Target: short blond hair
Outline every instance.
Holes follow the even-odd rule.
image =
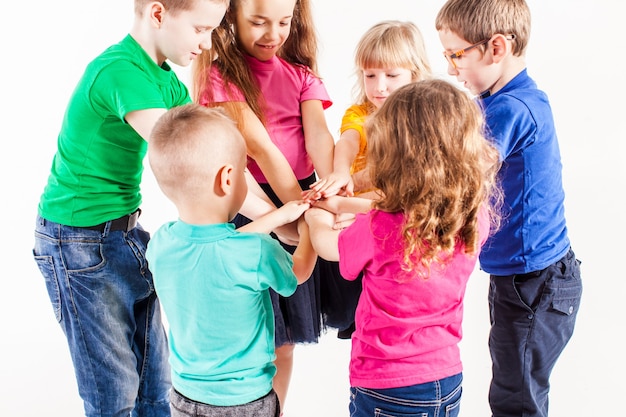
[[[514,35],[513,50],[513,55],[518,56],[524,55],[530,37],[531,23],[531,17],[530,10],[525,0],[448,0],[439,11],[435,21],[436,30],[449,30],[470,43],[476,43],[491,38],[494,34]],[[482,51],[486,47],[481,46]]]
[[[157,0],[159,2],[169,11],[175,13],[181,11],[191,10],[194,6],[199,0]],[[135,0],[134,5],[135,12],[137,15],[141,15],[145,6],[150,3],[156,0]],[[231,2],[228,0],[208,0],[215,3],[228,5]]]
[[[227,163],[241,169],[245,167],[246,148],[244,140],[232,119],[227,116],[225,112],[217,108],[208,108],[195,103],[173,108],[160,117],[152,130],[148,147],[148,156],[150,165],[159,186],[166,196],[175,202],[183,196],[191,197],[213,189],[211,183],[220,167]]]

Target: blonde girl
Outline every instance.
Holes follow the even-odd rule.
[[[380,200],[336,196],[317,204],[336,210],[361,212],[350,226],[341,231],[333,229],[334,214],[319,208],[312,208],[304,214],[311,230],[312,243],[321,257],[339,262],[341,275],[351,281],[363,272],[363,290],[356,312],[356,330],[353,335],[350,368],[351,399],[350,416],[355,417],[375,415],[375,409],[382,415],[416,415],[420,413],[432,415],[435,409],[446,410],[447,416],[458,416],[461,393],[462,365],[458,345],[460,341],[464,294],[467,282],[476,264],[480,250],[496,218],[493,202],[501,200],[495,180],[499,162],[497,149],[483,136],[483,120],[480,109],[466,94],[446,81],[430,80],[410,84],[395,91],[367,122],[368,146],[368,164],[373,186],[382,191]]]
[[[335,148],[332,174],[315,183],[312,188],[323,196],[329,196],[339,193],[345,195],[361,194],[372,189],[365,170],[366,162],[367,139],[363,129],[365,121],[376,109],[380,108],[390,94],[408,83],[431,78],[431,72],[422,35],[417,26],[411,22],[405,21],[389,20],[380,22],[371,27],[360,39],[355,51],[356,83],[353,89],[357,100],[345,112],[340,130],[341,134]]]
[[[317,75],[317,42],[312,19],[310,0],[232,0],[222,25],[213,32],[213,55],[199,57],[194,67],[193,86],[195,100],[203,105],[223,107],[236,120],[246,143],[249,159],[248,170],[278,207],[284,202],[301,199],[301,191],[315,181],[316,175],[325,176],[331,173],[334,141],[326,123],[324,109],[332,104],[321,79]],[[294,295],[286,298],[272,292],[276,330],[276,374],[274,387],[284,407],[292,367],[294,344],[317,342],[320,332],[322,315],[319,306],[319,280],[315,275],[299,288]],[[249,220],[239,215],[234,223],[241,225]]]

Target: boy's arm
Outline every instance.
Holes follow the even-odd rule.
[[[236,230],[243,232],[269,233],[280,226],[290,223],[296,220],[310,207],[309,203],[300,200],[289,202],[279,208],[274,210],[239,228]]]
[[[252,220],[255,220],[276,209],[276,207],[246,168],[245,173],[246,182],[248,187],[248,192],[241,208],[239,212],[246,217]]]
[[[317,208],[311,208],[305,212],[305,220],[309,227],[310,240],[313,247],[319,256],[329,261],[339,261],[338,238],[340,231],[332,228],[335,222],[335,215],[323,209]]]
[[[302,217],[297,221],[299,235],[300,237],[298,245],[292,256],[293,262],[293,271],[299,284],[301,284],[307,280],[308,280],[312,273],[317,260],[317,254],[313,247],[310,239],[308,226],[303,217]]]
[[[128,113],[125,118],[126,122],[147,142],[149,142],[150,135],[156,122],[168,109],[162,108],[153,108],[151,109],[139,110]]]

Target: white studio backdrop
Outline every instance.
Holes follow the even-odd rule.
[[[582,261],[584,292],[575,335],[552,373],[551,416],[590,415],[617,415],[613,402],[625,392],[624,323],[621,318],[626,275],[617,262],[624,254],[619,243],[625,235],[622,194],[626,189],[624,111],[623,97],[626,93],[621,75],[626,60],[621,52],[622,3],[617,0],[600,0],[594,2],[529,0],[534,21],[527,58],[529,73],[551,97],[563,159],[567,218],[574,250]],[[106,47],[122,39],[131,28],[133,8],[132,0],[46,2],[38,0],[7,3],[0,31],[2,53],[3,105],[0,117],[4,147],[0,165],[3,195],[4,240],[1,253],[4,272],[0,285],[1,357],[0,416],[77,416],[83,413],[65,340],[54,318],[43,281],[31,256],[36,206],[48,173],[66,103],[86,64]],[[351,101],[354,47],[365,29],[384,19],[412,20],[420,27],[426,41],[429,58],[437,76],[450,80],[433,21],[444,0],[313,0],[320,43],[320,72],[335,104],[326,112],[328,123],[336,138],[342,114]],[[334,332],[327,332],[318,345],[300,346],[295,351],[295,367],[285,417],[347,416],[349,341],[338,340]],[[488,416],[487,394],[490,372],[488,348],[487,275],[477,270],[468,284],[462,348],[465,381],[461,417]],[[173,206],[162,196],[149,170],[144,173],[142,225],[152,232],[163,222],[176,217]],[[174,67],[182,80],[188,81],[188,69]]]

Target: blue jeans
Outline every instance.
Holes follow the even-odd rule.
[[[169,390],[171,386],[166,335],[162,324],[160,308],[154,289],[151,275],[144,255],[149,236],[139,225],[130,231],[109,231],[109,221],[103,231],[99,231],[62,225],[38,217],[36,222],[34,258],[44,278],[55,316],[66,336],[86,416],[169,416]]]
[[[492,360],[492,379],[488,395],[493,417],[548,417],[549,376],[557,360],[573,333],[582,293],[582,285],[579,262],[571,250],[561,260],[543,270],[525,274],[490,277],[489,301],[491,325],[489,344]]]
[[[355,387],[350,388],[351,398],[349,408],[351,417],[455,417],[459,415],[460,403],[462,391],[462,373],[436,381],[406,387],[386,389],[370,389]]]
[[[280,411],[278,397],[273,389],[265,396],[245,404],[233,406],[215,406],[194,401],[184,396],[174,389],[172,389],[171,398],[171,403],[172,417],[279,417]]]

